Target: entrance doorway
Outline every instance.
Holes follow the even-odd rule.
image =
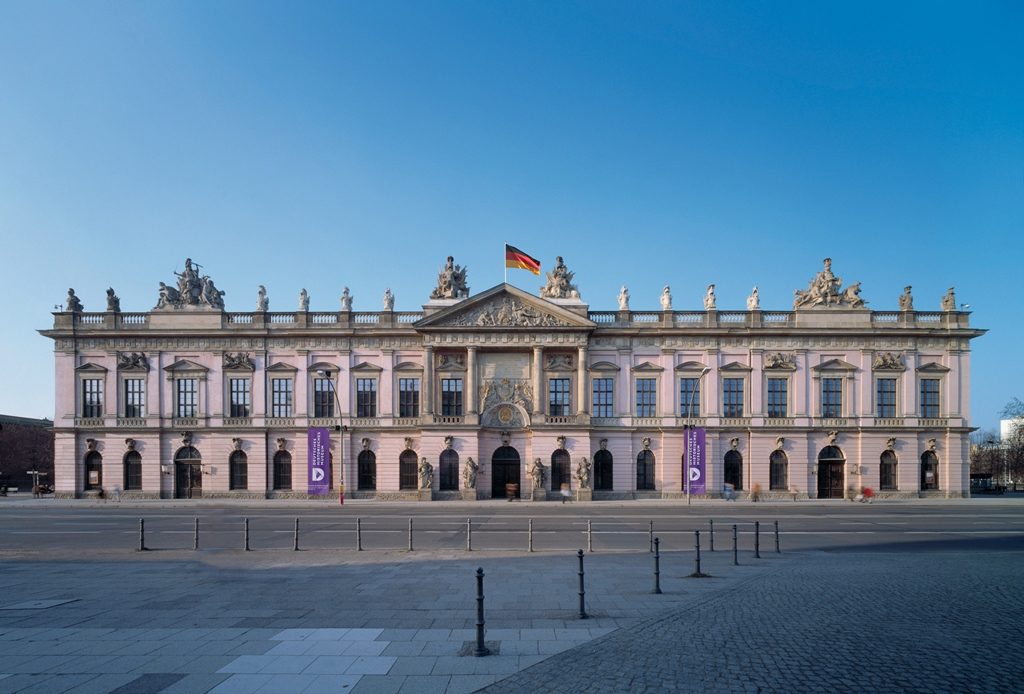
[[[189,446],[181,449],[175,454],[175,498],[182,498],[187,499],[202,497],[202,473],[200,452],[193,447]]]
[[[826,446],[818,455],[818,491],[817,498],[822,499],[844,499],[844,477],[845,455],[837,446]]]
[[[520,457],[518,451],[510,446],[500,446],[492,456],[492,482],[491,497],[497,499],[506,497],[506,485],[511,484],[516,485],[515,492],[515,497],[520,498]]]

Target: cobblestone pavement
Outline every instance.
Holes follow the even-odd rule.
[[[808,553],[805,561],[785,564],[780,570],[730,587],[697,605],[622,628],[606,636],[557,655],[486,688],[484,692],[643,692],[647,691],[754,692],[1024,692],[1024,552],[956,551],[909,553]]]

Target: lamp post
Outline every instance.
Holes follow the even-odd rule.
[[[342,432],[343,428],[341,424],[342,412],[341,404],[332,379],[332,372],[324,369],[318,369],[316,372],[318,377],[327,379],[334,403],[337,408],[338,423],[334,425],[335,432]],[[344,478],[343,455],[344,443],[339,436],[339,501],[340,505],[344,505]]]
[[[687,400],[686,416],[686,420],[684,424],[684,441],[685,481],[687,505],[691,505],[691,488],[689,458],[688,459],[689,449],[686,445],[689,440],[689,435],[688,431],[693,428],[691,424],[692,418],[692,404],[694,395],[704,376],[712,369],[705,366],[693,384]]]

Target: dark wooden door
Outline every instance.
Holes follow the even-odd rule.
[[[512,484],[516,485],[515,497],[519,498],[521,493],[520,484],[520,460],[518,452],[510,446],[502,446],[496,450],[492,457],[491,473],[492,477],[492,498],[498,499],[506,497],[506,485]]]
[[[175,497],[188,499],[202,497],[202,476],[200,464],[186,463],[179,462],[174,465],[176,470],[175,477]]]
[[[843,462],[819,462],[818,467],[818,498],[827,499],[840,499],[844,497],[844,489],[843,466]]]

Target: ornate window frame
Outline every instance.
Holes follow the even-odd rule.
[[[594,410],[595,406],[594,397],[594,381],[600,379],[610,379],[612,383],[611,400],[611,411],[608,418],[619,416],[619,409],[616,403],[616,396],[619,379],[617,375],[621,370],[621,367],[609,361],[599,361],[588,367],[588,378],[589,382],[586,396],[589,400],[589,411],[593,417],[598,417]]]
[[[662,375],[665,369],[647,360],[631,368],[632,402],[632,413],[634,417],[642,418],[659,417],[663,416],[661,409]],[[651,379],[655,380],[654,393],[654,414],[640,414],[638,396],[638,382],[643,379]]]
[[[683,379],[697,379],[697,396],[695,400],[697,414],[692,416],[696,418],[703,417],[707,411],[706,403],[707,399],[706,385],[702,381],[701,375],[708,366],[698,361],[689,361],[678,364],[674,369],[674,400],[673,409],[678,417],[687,417],[682,408],[688,401],[683,397],[682,384]]]
[[[249,408],[249,413],[246,418],[253,417],[255,410],[255,404],[253,398],[253,383],[255,368],[250,362],[248,366],[242,363],[226,364],[222,367],[223,417],[236,417],[232,413],[232,400],[231,381],[241,379],[248,380]]]
[[[734,361],[720,367],[717,374],[720,397],[720,412],[722,418],[749,418],[751,411],[750,393],[751,389],[750,377],[753,370],[750,366],[738,361]],[[726,379],[738,379],[742,380],[741,391],[743,400],[741,413],[738,415],[725,413],[725,383]]]
[[[811,368],[813,391],[812,395],[813,401],[812,410],[817,418],[838,419],[853,416],[852,400],[858,367],[840,358],[830,358]],[[837,378],[841,380],[841,401],[840,412],[838,416],[825,416],[823,408],[823,380],[829,378]]]
[[[209,368],[196,362],[186,359],[178,359],[172,364],[164,368],[166,379],[169,383],[170,396],[171,400],[169,415],[172,420],[185,419],[201,419],[205,417],[208,411],[208,404],[206,398],[206,385],[209,373]],[[179,383],[183,380],[196,380],[196,409],[194,415],[181,417],[178,412],[178,393]]]
[[[107,381],[108,369],[100,365],[91,362],[87,362],[75,368],[75,417],[81,419],[103,419],[109,410],[108,405],[109,395],[107,391]],[[86,389],[85,382],[89,380],[98,380],[100,384],[100,411],[98,417],[86,417],[84,400]]]
[[[297,375],[299,369],[293,365],[282,362],[278,362],[265,369],[265,397],[264,414],[269,419],[291,419],[297,415],[298,404],[295,397]],[[273,384],[274,380],[291,380],[291,405],[289,414],[274,414],[274,395]]]
[[[917,411],[913,414],[922,419],[939,419],[948,416],[948,411],[945,398],[947,391],[946,378],[951,369],[935,361],[931,361],[917,367],[915,371],[915,384],[917,400]],[[925,416],[924,411],[924,404],[921,397],[921,389],[925,380],[938,380],[938,413],[933,416]]]
[[[393,400],[393,409],[392,416],[397,417],[419,417],[423,415],[424,409],[424,369],[423,365],[408,361],[397,364],[392,370],[392,392],[396,394]],[[400,382],[407,379],[414,379],[418,381],[417,412],[413,415],[401,415],[401,395]]]

